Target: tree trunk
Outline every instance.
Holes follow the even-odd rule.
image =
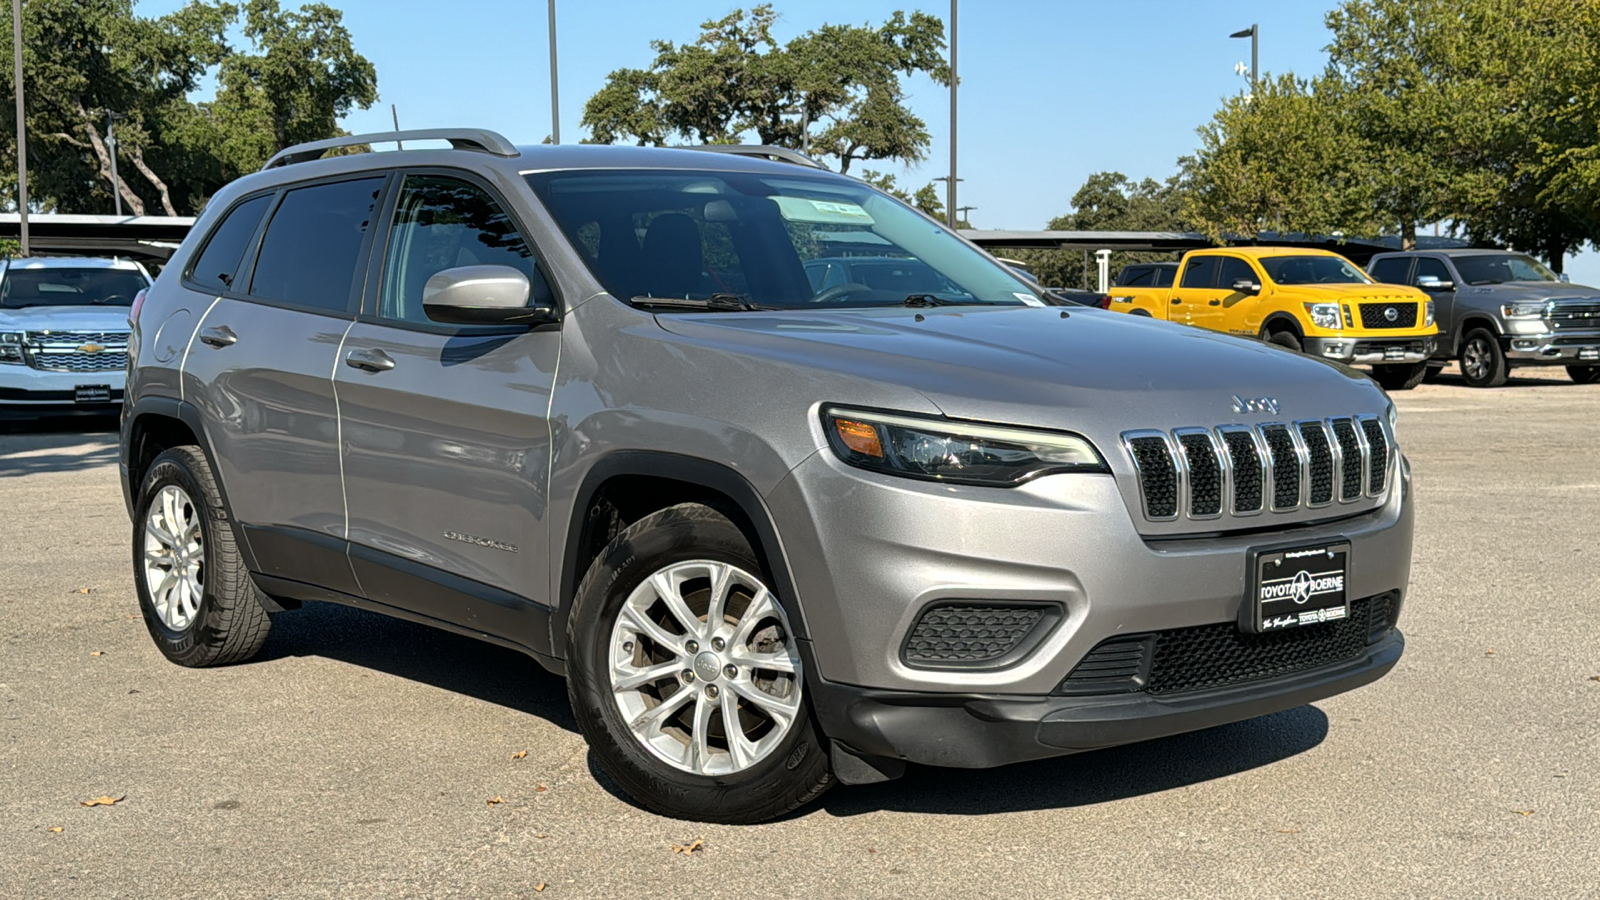
[[[1557,235],[1551,234],[1546,241],[1545,255],[1550,269],[1558,275],[1563,272],[1565,248]]]
[[[1402,224],[1401,235],[1401,251],[1411,251],[1416,249],[1417,239],[1415,222],[1408,220]]]
[[[168,216],[176,216],[177,213],[171,201],[169,191],[167,186],[146,163],[142,154],[142,148],[134,147],[129,152],[130,159],[145,178],[158,190],[163,209]]]
[[[93,118],[85,108],[79,98],[74,97],[73,101],[82,126],[88,135],[91,147],[98,161],[100,177],[112,186],[113,191],[118,192],[134,215],[141,216],[145,214],[145,209],[142,199],[138,197],[118,174],[114,181],[112,175],[110,151],[98,132]]]

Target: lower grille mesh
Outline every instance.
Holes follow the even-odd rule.
[[[1050,608],[1042,606],[1000,606],[950,605],[931,608],[921,616],[908,638],[904,650],[905,659],[911,664],[976,664],[997,660],[1016,649],[1045,617]]]

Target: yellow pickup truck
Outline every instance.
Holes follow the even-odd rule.
[[[1109,309],[1260,339],[1311,355],[1351,364],[1372,365],[1374,378],[1387,390],[1408,390],[1423,381],[1437,335],[1433,300],[1416,288],[1374,282],[1361,269],[1338,254],[1322,250],[1274,247],[1200,249],[1185,254],[1169,287],[1112,286]]]

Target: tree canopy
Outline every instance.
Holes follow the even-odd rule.
[[[889,160],[910,164],[924,160],[931,142],[925,123],[908,108],[902,79],[921,72],[943,86],[950,83],[942,20],[928,14],[895,12],[882,26],[825,25],[780,45],[771,33],[778,15],[766,4],[701,24],[701,35],[692,43],[680,45],[662,39],[651,43],[656,56],[648,69],[619,69],[609,74],[605,86],[586,102],[582,122],[596,144],[630,140],[640,145],[662,146],[673,140],[707,144],[736,142],[752,132],[761,144],[797,149],[837,161],[840,172],[848,172],[854,162]]]
[[[130,213],[190,214],[225,182],[259,168],[271,154],[292,143],[338,135],[337,117],[376,101],[376,74],[370,62],[356,52],[338,11],[316,2],[285,12],[276,0],[247,0],[242,4],[196,0],[158,19],[135,15],[132,0],[31,0],[23,6],[24,56],[31,201],[42,208],[68,212],[111,212],[114,189]],[[8,103],[0,113],[0,152],[16,159],[14,108]],[[217,75],[215,99],[200,104],[189,99],[207,73]],[[107,114],[115,114],[117,177],[113,185]],[[240,22],[249,47],[238,51],[227,43],[227,29]],[[15,195],[14,166],[0,180]],[[11,66],[0,73],[7,94],[11,91]]]

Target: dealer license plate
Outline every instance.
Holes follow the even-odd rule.
[[[1580,361],[1595,361],[1600,360],[1600,348],[1584,348],[1579,350],[1577,357]]]
[[[1347,571],[1350,546],[1346,541],[1297,548],[1255,552],[1251,592],[1239,625],[1246,631],[1271,632],[1348,618]]]
[[[78,385],[75,389],[75,403],[108,403],[111,399],[111,390],[109,385]]]
[[[1406,347],[1402,345],[1390,345],[1384,349],[1384,358],[1387,360],[1403,360],[1406,354]]]

